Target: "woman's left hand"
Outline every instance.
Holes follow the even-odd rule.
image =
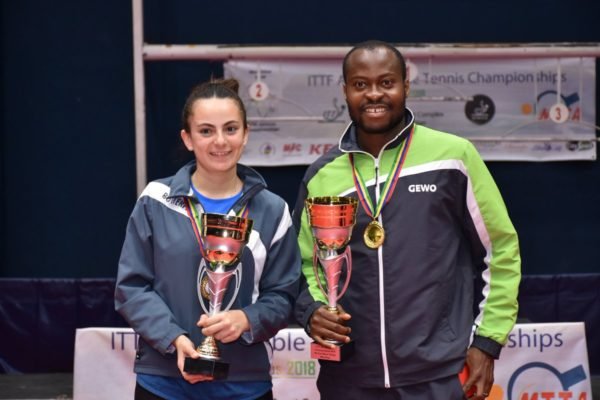
[[[202,334],[206,336],[211,336],[223,343],[233,342],[239,338],[244,331],[249,331],[250,325],[246,314],[240,310],[228,310],[209,317],[204,313],[196,325],[202,328]]]
[[[185,358],[188,357],[194,359],[200,358],[200,354],[196,350],[194,345],[188,337],[184,335],[179,335],[173,343],[177,350],[177,364],[180,371],[184,379],[188,382],[192,384],[204,381],[209,381],[214,380],[212,376],[197,374],[189,374],[184,371],[184,366]]]

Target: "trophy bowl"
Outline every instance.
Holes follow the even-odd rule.
[[[240,259],[252,231],[253,221],[250,219],[219,214],[205,213],[202,217],[201,243],[202,247],[202,260],[200,264],[197,283],[200,303],[206,315],[212,316],[220,312],[229,310],[238,293],[241,282],[241,266]],[[197,348],[200,358],[194,359],[189,357],[185,359],[184,371],[193,374],[201,374],[211,376],[215,379],[226,379],[229,368],[229,363],[222,362],[216,341],[213,337],[206,337]],[[222,302],[232,276],[236,277],[235,290],[228,304],[223,308]],[[208,308],[205,304],[208,299]]]
[[[356,199],[348,197],[314,197],[306,200],[305,205],[316,246],[319,252],[324,252],[323,256],[338,254],[342,254],[350,240],[353,227],[356,221],[357,203]]]
[[[253,221],[249,219],[233,216],[206,213],[202,215],[202,230],[201,234],[203,241],[204,253],[204,257],[208,264],[208,268],[213,271],[222,270],[230,270],[235,268],[243,249],[247,243],[252,229]]]

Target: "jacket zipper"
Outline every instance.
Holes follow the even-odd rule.
[[[380,335],[382,359],[384,374],[384,386],[389,389],[390,385],[389,370],[387,356],[385,322],[385,307],[384,284],[384,280],[382,256],[382,245],[377,250],[378,255],[379,281],[379,297],[380,305],[379,309],[380,319]],[[378,203],[380,196],[379,173],[379,163],[380,159],[378,156],[375,160],[375,198],[374,205]],[[378,217],[378,222],[383,226],[381,213]]]
[[[380,307],[379,311],[380,317],[380,338],[382,358],[382,362],[384,373],[384,387],[390,388],[390,383],[389,368],[387,354],[385,323],[385,309],[384,304],[385,298],[384,293],[383,256],[382,252],[383,246],[381,246],[377,249],[378,257],[379,276],[378,280],[380,289],[379,294]],[[362,153],[370,156],[374,159],[375,175],[375,191],[376,197],[375,202],[376,204],[380,196],[379,183],[379,162],[381,157],[389,144],[405,131],[407,127],[411,127],[414,122],[414,117],[411,110],[410,112],[411,119],[407,125],[402,130],[397,137],[391,140],[380,149],[379,155],[375,157],[371,154],[362,150],[344,150],[342,147],[342,141],[352,123],[349,124],[344,133],[340,138],[339,147],[343,153]],[[381,225],[383,227],[382,215],[378,215],[378,221]]]

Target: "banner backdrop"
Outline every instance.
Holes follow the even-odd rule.
[[[584,323],[555,323],[551,324],[517,324],[511,333],[508,342],[495,366],[495,382],[488,400],[592,400],[591,387],[584,328]],[[131,329],[103,328],[76,329],[74,376],[74,400],[127,400],[133,398],[135,379],[133,368],[137,341],[136,335]],[[276,400],[319,400],[315,382],[320,368],[318,362],[310,358],[310,339],[302,329],[283,329],[270,342],[273,350],[272,371],[274,396]]]
[[[473,141],[485,160],[594,160],[596,156],[595,113],[595,58],[562,58],[558,59],[431,60],[423,59],[407,62],[411,84],[411,93],[406,105],[414,111],[418,123],[465,137]],[[240,80],[240,94],[246,105],[252,134],[241,162],[256,166],[309,164],[335,144],[349,121],[342,89],[341,59],[321,61],[282,61],[278,62],[230,61],[224,63],[225,76]]]

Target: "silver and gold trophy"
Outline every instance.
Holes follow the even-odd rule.
[[[305,200],[305,206],[313,236],[314,245],[313,256],[313,271],[320,290],[327,299],[327,310],[333,313],[338,313],[337,302],[347,290],[352,270],[352,261],[349,243],[353,228],[356,222],[357,200],[349,197],[313,197]],[[347,344],[331,339],[325,340],[337,346],[332,349],[321,345],[315,342],[311,343],[311,358],[333,361],[340,361],[352,354],[354,341]],[[346,276],[341,291],[339,288],[342,271],[344,264],[346,268]],[[321,280],[321,274],[325,279],[325,286]]]
[[[252,229],[253,221],[250,219],[227,215],[204,213],[202,217],[202,228],[201,235],[203,251],[203,255],[198,274],[198,293],[201,307],[207,315],[212,316],[220,312],[229,310],[238,294],[241,283],[242,270],[240,260],[244,248],[248,242]],[[229,364],[222,361],[216,341],[213,337],[206,337],[196,350],[200,353],[200,358],[195,359],[187,357],[184,364],[184,372],[207,375],[217,380],[226,378],[229,370]],[[222,303],[231,278],[235,276],[235,290],[228,303],[224,308]]]

